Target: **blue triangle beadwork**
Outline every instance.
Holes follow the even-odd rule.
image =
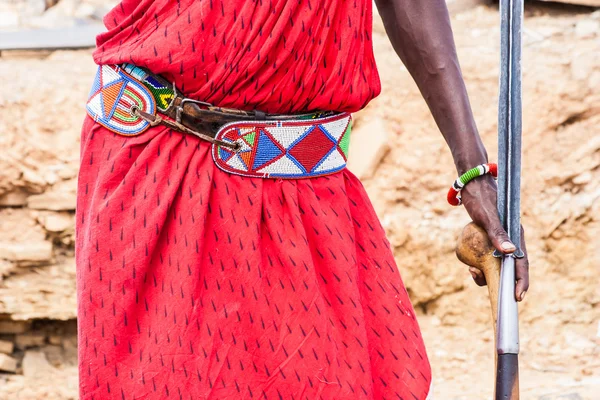
[[[255,170],[283,154],[282,150],[273,142],[263,130],[260,130],[255,159],[253,164],[252,169]]]
[[[233,153],[230,151],[222,147],[219,147],[219,157],[225,161],[227,161]]]

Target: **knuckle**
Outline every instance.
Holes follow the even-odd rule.
[[[508,239],[508,236],[504,229],[500,226],[495,226],[492,228],[492,232],[491,232],[493,236],[504,239]]]

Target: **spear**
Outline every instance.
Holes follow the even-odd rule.
[[[457,255],[460,260],[483,271],[487,281],[494,324],[496,351],[496,367],[495,400],[519,400],[518,356],[519,350],[518,311],[515,296],[515,257],[520,258],[525,255],[519,247],[521,243],[520,210],[521,136],[522,119],[521,86],[521,52],[522,38],[521,31],[523,16],[523,0],[500,0],[501,32],[500,77],[498,124],[498,208],[500,219],[512,242],[518,247],[512,255],[503,255],[496,251],[492,254],[492,247],[484,231],[473,224],[467,225],[463,231],[457,246]]]
[[[499,107],[498,151],[499,155],[498,210],[501,221],[511,240],[518,247],[514,255],[502,256],[496,253],[502,260],[498,305],[497,352],[496,399],[519,399],[518,360],[519,346],[518,313],[515,297],[515,257],[520,258],[524,255],[520,248],[521,240],[520,206],[521,143],[522,123],[521,58],[523,7],[523,0],[500,0],[501,26],[501,63]]]

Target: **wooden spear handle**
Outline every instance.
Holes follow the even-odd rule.
[[[468,265],[481,270],[486,278],[491,307],[494,331],[494,343],[496,343],[497,337],[498,295],[500,279],[501,259],[493,257],[494,249],[485,231],[473,223],[469,223],[463,230],[457,244],[456,253],[459,260]],[[518,358],[518,354],[505,354],[499,355],[495,351],[496,381],[494,399],[499,400],[519,400]]]
[[[500,268],[501,262],[500,258],[493,257],[493,253],[494,249],[485,231],[474,223],[470,222],[463,230],[458,240],[456,251],[456,255],[461,262],[481,270],[486,278],[490,301],[494,330],[494,340],[496,340],[497,319],[498,309],[498,297],[500,274]]]

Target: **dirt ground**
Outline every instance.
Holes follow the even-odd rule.
[[[532,285],[520,310],[521,353],[520,358],[521,394],[522,400],[600,400],[600,238],[600,10],[527,2],[525,20],[523,66],[524,122],[522,210],[531,262]],[[13,373],[0,373],[0,399],[77,399],[75,295],[73,244],[75,184],[78,169],[79,133],[84,113],[83,108],[95,70],[89,51],[59,51],[50,53],[4,53],[0,59],[0,311],[0,370],[7,367]],[[467,270],[454,257],[454,245],[461,228],[470,220],[463,209],[446,206],[445,192],[455,176],[450,155],[416,87],[388,43],[380,21],[375,21],[373,38],[383,86],[383,94],[357,115],[350,169],[359,172],[387,231],[402,275],[416,307],[434,371],[435,400],[491,399],[493,387],[493,339],[487,291],[474,285]],[[497,152],[496,133],[499,42],[499,18],[495,6],[457,0],[450,3],[459,56],[480,131],[492,160]],[[367,138],[377,138],[366,148],[356,149]]]

